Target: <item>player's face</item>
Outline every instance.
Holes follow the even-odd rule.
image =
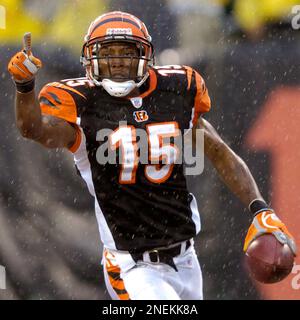
[[[139,51],[134,43],[114,43],[106,44],[102,45],[99,52],[100,56],[107,59],[100,59],[99,64],[101,72],[101,77],[103,78],[107,77],[113,79],[114,81],[135,80],[137,73]]]

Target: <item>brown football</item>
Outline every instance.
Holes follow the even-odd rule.
[[[291,271],[293,267],[294,260],[294,256],[287,244],[282,245],[272,234],[264,234],[253,241],[249,246],[246,252],[245,261],[246,267],[254,279],[260,282],[265,283],[275,283],[280,281],[287,277]]]

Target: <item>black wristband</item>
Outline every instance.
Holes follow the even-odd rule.
[[[254,200],[250,203],[249,208],[250,211],[253,215],[254,218],[259,212],[266,210],[270,210],[274,211],[269,207],[266,202],[262,200],[257,199],[255,200]]]
[[[30,92],[34,89],[35,83],[35,79],[33,79],[29,81],[24,83],[16,82],[15,83],[17,91],[21,93],[26,93]]]

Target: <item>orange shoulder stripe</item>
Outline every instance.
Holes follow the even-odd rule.
[[[202,88],[203,80],[201,76],[200,76],[198,72],[195,72],[196,88],[196,95],[194,104],[195,110],[196,111],[198,112],[200,107],[201,98],[203,91],[202,93]]]
[[[41,91],[39,95],[39,100],[42,113],[61,118],[67,121],[72,123],[76,123],[77,119],[77,109],[76,104],[71,94],[66,91],[56,87],[47,85]]]
[[[196,88],[196,94],[194,102],[194,114],[192,122],[194,126],[196,124],[198,119],[201,114],[209,111],[211,106],[211,103],[210,98],[203,79],[198,72],[195,72]]]
[[[73,92],[79,95],[85,99],[87,99],[84,95],[77,90],[73,88],[58,82],[54,82],[49,84],[46,86],[51,86],[59,88],[68,90]]]

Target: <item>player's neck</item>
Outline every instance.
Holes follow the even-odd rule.
[[[139,96],[141,94],[140,89],[141,88],[134,88],[128,95],[127,97],[126,95],[126,98],[130,98]]]

